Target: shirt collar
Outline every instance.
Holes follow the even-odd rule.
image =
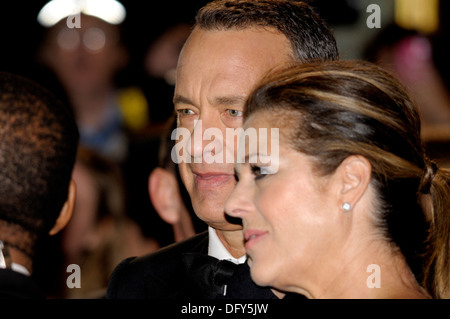
[[[12,262],[11,265],[11,270],[15,271],[16,272],[20,273],[26,276],[30,276],[30,272],[27,269],[27,268],[22,265]],[[3,260],[0,260],[0,269],[5,269],[6,267],[6,265]]]
[[[29,276],[31,275],[27,268],[22,265],[12,262],[10,264],[10,268],[14,271],[20,273],[24,275]],[[4,250],[4,244],[0,239],[0,269],[5,269],[7,268],[7,264],[6,257],[5,259],[3,248]]]
[[[222,243],[217,235],[216,230],[213,228],[209,226],[208,228],[209,238],[208,255],[216,258],[220,260],[228,260],[233,262],[236,264],[241,264],[245,262],[247,257],[248,256],[244,255],[239,258],[234,258],[228,251]]]

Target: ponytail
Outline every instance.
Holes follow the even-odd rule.
[[[433,164],[428,167],[421,189],[421,192],[429,196],[431,200],[428,211],[424,206],[424,211],[430,223],[430,227],[428,239],[428,249],[425,257],[424,280],[423,285],[434,298],[450,298],[450,170],[442,168],[438,168]],[[429,190],[425,193],[427,186],[429,182]]]

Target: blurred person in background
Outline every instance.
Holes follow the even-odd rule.
[[[366,59],[377,64],[390,71],[405,85],[418,105],[421,118],[423,124],[422,133],[424,139],[428,140],[436,138],[437,128],[450,128],[450,97],[448,89],[437,66],[433,58],[433,53],[434,47],[430,37],[413,30],[407,30],[393,24],[382,30],[370,45],[366,49]]]
[[[177,125],[176,119],[173,117],[167,122],[165,132],[161,137],[159,151],[159,165],[150,174],[148,182],[148,190],[151,201],[161,219],[173,226],[174,241],[177,242],[187,239],[207,229],[207,225],[196,216],[193,210],[189,195],[182,181],[179,173],[178,166],[172,159],[172,150],[175,145],[175,140],[171,139],[172,132],[176,129]]]
[[[122,259],[132,256],[137,256],[157,250],[160,246],[156,239],[145,237],[139,226],[125,214],[126,194],[120,170],[117,165],[91,150],[80,148],[72,177],[77,184],[78,192],[73,218],[62,234],[62,247],[65,258],[65,268],[70,264],[76,264],[80,266],[81,274],[81,288],[66,288],[65,297],[70,298],[100,298],[104,295],[109,277],[113,269]]]
[[[429,155],[445,167],[450,167],[450,69],[446,46],[449,34],[449,26],[447,17],[450,7],[448,1],[439,1],[439,20],[438,29],[431,33],[425,33],[417,29],[406,29],[394,24],[384,27],[381,31],[365,49],[364,58],[379,65],[393,73],[408,90],[412,98],[416,101],[422,122],[421,134]]]
[[[48,29],[40,50],[40,61],[53,71],[65,90],[75,114],[76,120],[80,130],[80,145],[94,149],[102,155],[119,163],[125,162],[128,152],[128,140],[127,131],[131,129],[138,130],[144,128],[147,114],[145,100],[138,107],[136,101],[129,110],[125,100],[131,92],[124,93],[118,90],[115,81],[115,75],[128,64],[128,54],[126,49],[122,44],[121,34],[119,26],[110,24],[99,18],[87,15],[80,14],[81,28],[69,28],[66,23],[66,19],[62,19],[55,25]]]
[[[170,230],[154,211],[146,190],[148,176],[157,163],[157,148],[160,129],[155,129],[151,123],[147,100],[139,85],[124,85],[134,82],[126,79],[128,75],[125,71],[129,62],[129,54],[122,24],[115,25],[96,17],[80,13],[80,28],[68,28],[66,18],[62,18],[58,23],[46,29],[44,39],[38,51],[40,63],[53,72],[61,84],[72,107],[80,130],[80,144],[85,148],[91,149],[107,159],[119,165],[127,192],[125,213],[137,223],[146,237],[150,239],[158,237],[160,245],[166,245],[172,242]]]

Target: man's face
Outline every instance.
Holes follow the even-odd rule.
[[[271,29],[251,28],[242,30],[210,31],[194,29],[181,54],[178,66],[177,77],[174,99],[175,109],[178,115],[178,127],[188,129],[192,134],[190,139],[179,143],[185,143],[191,162],[182,161],[179,165],[181,177],[190,195],[194,210],[198,217],[214,228],[221,230],[240,230],[240,225],[230,223],[225,219],[224,204],[235,185],[234,168],[234,161],[227,161],[226,152],[231,153],[233,160],[237,149],[237,137],[226,143],[227,128],[240,128],[243,124],[242,112],[247,98],[258,81],[269,71],[291,61],[292,51],[287,38],[280,33]],[[217,133],[209,140],[205,139],[204,132],[209,130]],[[194,128],[203,138],[201,143],[194,139]],[[204,159],[206,157],[222,158],[222,163],[218,160],[211,162]],[[211,148],[211,140],[213,139],[215,147]]]

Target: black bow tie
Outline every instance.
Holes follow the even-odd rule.
[[[232,276],[237,266],[236,264],[227,260],[219,260],[208,255],[192,253],[187,253],[182,256],[186,274],[187,284],[186,288],[189,293],[189,297],[194,298],[199,298],[214,299],[226,294],[226,287],[227,283]]]
[[[187,298],[212,299],[277,299],[269,287],[262,287],[258,286],[252,281],[248,264],[246,263],[236,265],[232,262],[225,260],[219,260],[213,257],[207,255],[194,253],[187,253],[182,256],[186,274],[186,284],[184,294]]]

